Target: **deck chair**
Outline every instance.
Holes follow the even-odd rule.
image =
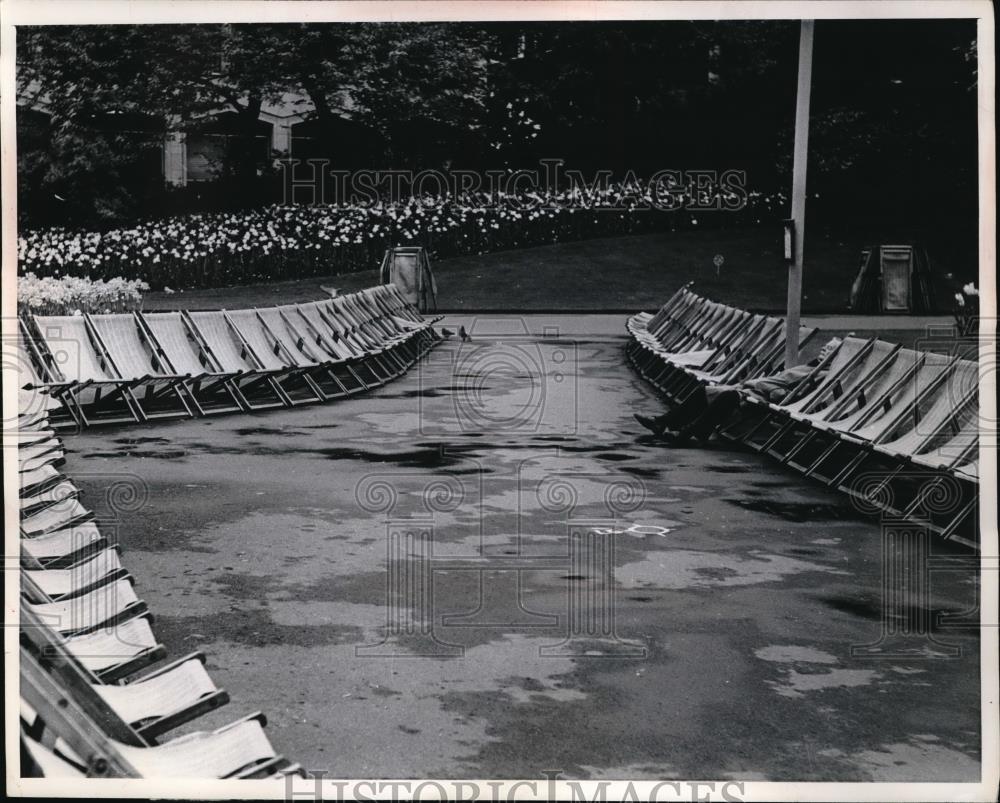
[[[396,353],[396,348],[409,339],[409,335],[396,333],[367,316],[358,306],[356,296],[352,294],[317,303],[319,315],[328,322],[328,326],[342,337],[351,337],[375,361],[379,364],[387,378],[394,378],[402,374],[412,363],[415,357],[405,360]]]
[[[869,356],[870,370],[860,367],[855,379],[842,385],[840,397],[811,411],[789,410],[787,424],[766,448],[767,452],[783,462],[793,461],[819,434],[849,430],[862,421],[869,422],[873,401],[877,410],[884,409],[884,396],[900,386],[901,381],[914,377],[927,357],[913,350],[900,348],[879,342]]]
[[[36,450],[33,446],[28,455],[19,456],[19,472],[23,474],[34,472],[47,467],[61,466],[65,461],[65,453],[61,443],[57,441],[44,451]]]
[[[699,365],[715,351],[715,346],[706,349],[689,346],[689,320],[696,319],[703,307],[710,302],[687,292],[685,303],[677,307],[674,315],[661,317],[663,309],[654,319],[659,321],[655,329],[652,320],[647,324],[634,329],[632,338],[626,348],[626,356],[640,374],[654,385],[660,387],[663,381],[671,376],[675,368],[672,358],[684,355],[682,359],[688,361],[696,360]],[[700,352],[700,357],[691,356]]]
[[[969,388],[964,398],[955,401],[948,391],[947,383],[915,423],[911,418],[888,439],[872,445],[850,472],[841,472],[837,480],[838,489],[852,496],[859,497],[864,493],[864,499],[878,498],[883,489],[891,489],[895,501],[890,511],[899,514],[911,507],[912,494],[907,493],[909,483],[900,481],[909,478],[922,485],[927,474],[948,472],[953,466],[964,465],[974,455],[979,440],[978,388]]]
[[[92,512],[82,505],[76,497],[70,497],[57,502],[30,515],[22,516],[20,524],[22,535],[28,538],[35,538],[61,529],[70,528],[93,520],[94,516]]]
[[[365,384],[368,388],[380,386],[388,380],[385,372],[376,371],[367,352],[350,337],[345,337],[342,332],[346,327],[334,327],[329,319],[323,317],[320,310],[320,302],[312,302],[294,306],[298,317],[294,322],[306,335],[311,345],[324,351],[330,358],[350,361],[353,368],[363,377]]]
[[[125,579],[129,576],[120,561],[117,547],[105,549],[62,569],[45,568],[22,549],[22,571],[33,584],[51,600],[58,601],[82,595],[119,579]]]
[[[71,565],[106,547],[107,539],[102,535],[92,520],[84,523],[65,528],[40,536],[29,538],[21,538],[20,543],[22,551],[28,554],[31,558],[47,568],[63,568]]]
[[[85,425],[97,421],[112,423],[145,421],[145,415],[133,392],[135,382],[124,379],[119,375],[112,361],[95,338],[84,316],[34,316],[34,323],[44,349],[45,362],[62,380],[73,382],[70,393],[75,401],[75,407]]]
[[[296,305],[282,305],[276,307],[260,308],[255,311],[270,335],[281,344],[285,352],[295,364],[312,368],[310,375],[328,397],[335,398],[370,389],[352,366],[353,360],[334,356],[320,344],[316,343],[307,330]]]
[[[71,392],[75,384],[63,377],[56,366],[46,362],[47,351],[32,332],[26,318],[19,318],[15,357],[17,366],[19,395],[18,405],[19,415],[31,418],[48,418],[49,414],[56,415],[61,412],[69,422],[78,425],[82,424],[76,400]]]
[[[190,654],[123,684],[108,684],[84,666],[68,649],[64,640],[29,613],[22,623],[22,644],[27,646],[32,656],[43,668],[52,673],[84,708],[89,708],[94,720],[106,726],[107,735],[116,736],[126,743],[136,743],[140,746],[154,744],[165,733],[229,702],[229,694],[215,685],[204,668],[205,656],[200,651]]]
[[[379,286],[362,290],[358,295],[359,303],[364,302],[374,312],[378,313],[384,322],[399,332],[407,332],[415,334],[419,338],[431,343],[439,340],[433,329],[432,320],[422,319],[416,321],[400,316],[390,305],[385,294],[379,292]]]
[[[84,634],[64,638],[65,647],[81,665],[105,683],[116,683],[136,674],[145,668],[165,658],[167,649],[157,641],[150,626],[151,615],[146,614],[121,623]]]
[[[39,428],[23,428],[19,427],[14,431],[4,433],[4,446],[16,446],[19,448],[25,448],[45,441],[55,437],[55,431],[49,427]]]
[[[377,288],[377,292],[383,295],[392,308],[398,310],[400,315],[418,323],[428,320],[422,314],[417,307],[406,299],[395,285],[382,285]],[[432,324],[441,320],[443,316],[437,315],[429,319]]]
[[[149,338],[144,337],[136,316],[132,314],[92,314],[85,316],[93,331],[95,340],[100,343],[120,376],[134,382],[136,390],[142,389],[140,405],[147,418],[187,416],[192,418],[195,414],[184,381],[185,377],[166,368],[154,349],[149,344]]]
[[[239,336],[243,345],[253,356],[263,369],[273,371],[276,376],[281,376],[280,385],[293,403],[308,403],[329,398],[312,377],[312,367],[300,365],[254,309],[223,312],[233,329]]]
[[[45,671],[26,650],[21,655],[21,691],[24,701],[36,715],[36,721],[44,724],[44,732],[55,737],[54,752],[92,777],[248,778],[271,774],[288,762],[277,755],[263,731],[264,716],[258,713],[211,732],[194,732],[157,745],[150,745],[107,706],[100,707],[92,698],[78,698],[54,675]]]
[[[893,367],[867,395],[869,402],[855,412],[832,420],[814,420],[809,436],[797,450],[788,454],[788,463],[806,474],[831,484],[844,472],[851,472],[854,465],[873,444],[881,442],[914,412],[928,392],[945,383],[957,367],[958,359],[931,353],[916,353],[915,358],[904,349]]]
[[[231,374],[243,397],[248,400],[254,409],[268,409],[294,406],[294,402],[280,382],[290,373],[288,369],[265,369],[236,331],[222,310],[197,312],[182,312],[201,347],[211,354],[222,370]]]
[[[65,475],[58,471],[52,464],[47,463],[40,466],[19,472],[20,497],[29,497],[44,491],[45,489],[62,481]]]
[[[339,316],[341,320],[349,324],[349,330],[365,340],[370,349],[383,349],[389,354],[394,354],[393,349],[405,344],[409,341],[412,335],[411,331],[399,331],[378,308],[373,308],[361,293],[354,293],[321,302],[320,307],[325,314]]]
[[[83,779],[87,776],[76,766],[63,759],[53,751],[26,733],[27,725],[22,718],[21,723],[20,745],[21,751],[21,777],[28,778]],[[33,710],[30,716],[35,716]]]
[[[20,495],[19,505],[22,518],[33,516],[45,509],[74,499],[78,499],[81,493],[80,489],[69,479],[64,478],[54,484],[49,486],[42,490],[37,490],[31,493]]]
[[[29,576],[22,575],[22,610],[29,610],[55,631],[64,635],[78,635],[115,625],[146,613],[149,609],[136,595],[129,579],[119,579],[80,596],[53,601],[33,583]]]
[[[393,315],[385,306],[370,287],[354,295],[350,301],[362,312],[371,318],[394,343],[394,349],[400,353],[400,357],[408,369],[437,339],[434,335],[430,322],[426,321],[419,323]]]
[[[693,282],[689,282],[677,290],[655,313],[639,312],[629,317],[626,322],[626,328],[629,334],[636,336],[640,333],[645,333],[668,317],[677,309],[681,307],[686,303],[689,296],[693,295],[688,289]]]
[[[849,336],[844,338],[839,347],[813,368],[780,402],[771,403],[750,392],[744,394],[744,417],[753,421],[752,425],[737,436],[742,443],[757,451],[763,451],[769,448],[774,440],[782,435],[789,424],[791,414],[815,412],[841,396],[845,384],[857,378],[862,366],[869,364],[876,342],[876,338],[865,340]],[[880,353],[879,360],[888,356]]]
[[[225,371],[202,345],[191,331],[189,324],[182,312],[134,313],[139,329],[157,355],[161,364],[168,373],[185,376],[184,385],[188,392],[193,406],[201,414],[248,411],[252,408],[250,403],[239,390],[233,373]]]

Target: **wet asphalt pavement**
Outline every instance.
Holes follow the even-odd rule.
[[[173,657],[204,649],[210,673],[234,700],[196,725],[214,727],[258,708],[268,714],[268,733],[279,752],[333,777],[538,777],[555,768],[572,778],[727,778],[753,780],[978,780],[979,771],[979,651],[975,629],[976,579],[970,570],[933,572],[925,597],[913,597],[885,621],[882,529],[840,497],[760,457],[719,443],[708,449],[669,449],[644,435],[631,413],[658,411],[657,397],[624,363],[621,318],[578,336],[540,318],[478,321],[468,342],[447,341],[405,377],[367,396],[328,405],[144,426],[100,428],[67,437],[67,472],[123,547],[123,560],[156,618],[153,628]],[[966,553],[934,545],[933,552],[951,560]]]

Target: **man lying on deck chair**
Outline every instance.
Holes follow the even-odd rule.
[[[685,400],[664,414],[654,417],[634,414],[635,419],[644,427],[657,436],[666,436],[665,440],[670,445],[683,446],[693,438],[706,445],[717,429],[731,418],[743,401],[739,390],[748,391],[772,403],[780,402],[795,386],[841,344],[841,338],[832,338],[821,350],[814,359],[807,363],[780,372],[774,375],[745,381],[736,385],[701,385]]]

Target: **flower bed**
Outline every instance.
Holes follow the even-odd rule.
[[[148,284],[141,280],[128,280],[117,277],[108,281],[70,276],[56,277],[37,277],[32,271],[18,278],[17,287],[18,313],[49,314],[106,313],[122,312],[141,308],[142,293],[150,289]]]
[[[217,286],[375,269],[386,247],[419,243],[436,259],[590,238],[692,227],[719,222],[755,222],[777,210],[782,201],[750,192],[747,206],[738,212],[696,211],[681,199],[679,212],[648,208],[649,192],[639,185],[613,185],[582,200],[578,193],[539,194],[413,198],[397,203],[296,206],[278,205],[243,212],[194,215],[156,220],[101,233],[51,229],[25,232],[19,239],[19,270],[40,276],[83,275],[108,279],[117,276],[145,280],[156,288]]]

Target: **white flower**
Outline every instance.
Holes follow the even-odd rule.
[[[979,296],[978,291],[974,283],[970,282],[963,287],[963,293],[969,296],[974,297]]]
[[[963,295],[957,292],[954,297],[959,306],[965,306],[965,299]]]

